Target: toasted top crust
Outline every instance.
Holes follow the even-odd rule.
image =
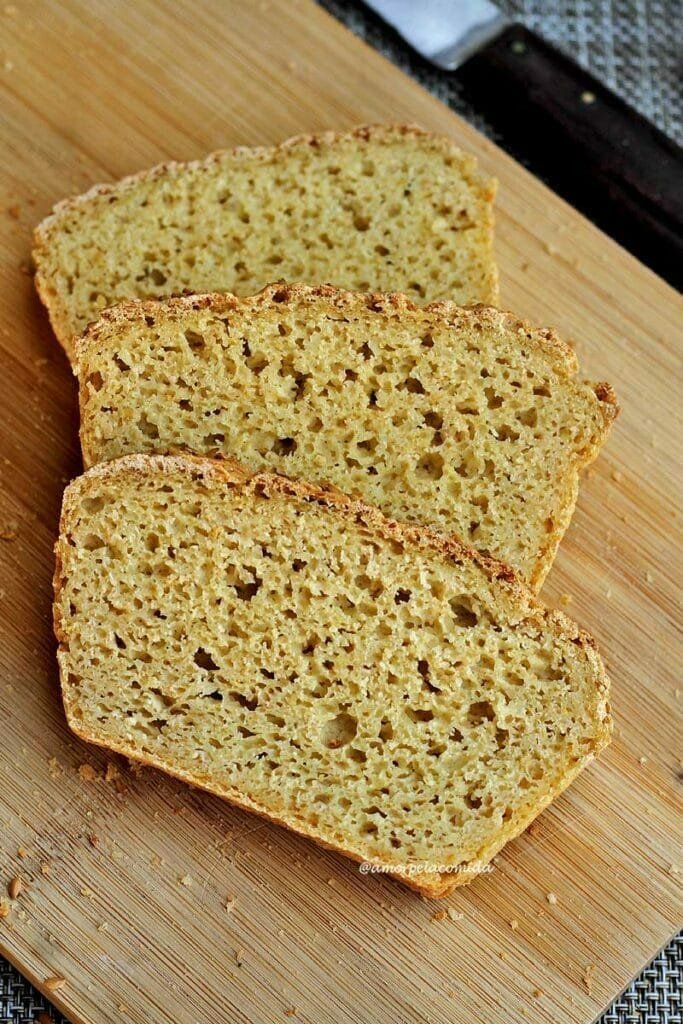
[[[51,213],[36,226],[34,236],[37,245],[41,245],[58,224],[61,215],[96,198],[123,193],[135,187],[141,182],[150,181],[189,169],[202,169],[222,161],[227,157],[244,162],[271,162],[281,154],[299,148],[323,148],[350,141],[387,143],[397,138],[413,138],[457,159],[459,169],[471,182],[495,194],[496,182],[477,171],[477,159],[463,152],[448,136],[426,130],[414,123],[404,124],[377,124],[361,125],[347,131],[328,130],[320,133],[299,134],[272,146],[238,146],[216,150],[201,160],[185,161],[164,161],[150,168],[124,177],[117,182],[96,184],[84,193],[64,199],[55,204]]]
[[[467,560],[481,568],[489,579],[502,587],[509,599],[517,604],[520,618],[534,622],[540,628],[549,628],[559,637],[570,640],[587,653],[599,654],[595,639],[561,611],[547,608],[533,593],[521,575],[499,560],[478,551],[453,534],[444,534],[428,526],[400,523],[383,515],[381,511],[356,497],[352,497],[337,489],[316,485],[281,474],[251,472],[237,460],[220,456],[206,458],[183,451],[177,454],[150,455],[138,454],[95,465],[70,483],[65,491],[60,522],[60,533],[64,532],[68,514],[92,479],[117,480],[124,474],[142,480],[154,474],[176,473],[202,482],[252,490],[265,495],[280,494],[323,506],[344,517],[365,524],[382,537],[405,545],[436,552],[448,560],[456,562]],[[601,680],[608,681],[599,657],[595,660],[590,656]],[[58,586],[62,579],[55,574],[55,582]]]
[[[365,309],[375,312],[395,314],[398,318],[408,313],[420,313],[455,328],[474,323],[497,330],[504,330],[519,334],[520,338],[541,349],[556,371],[568,375],[576,373],[579,366],[575,351],[550,328],[537,328],[514,313],[482,304],[473,304],[463,307],[452,301],[437,301],[420,306],[403,293],[355,292],[325,284],[312,286],[302,283],[273,282],[252,297],[241,297],[228,293],[195,294],[169,298],[161,304],[156,300],[129,300],[106,308],[75,342],[76,365],[80,352],[85,350],[112,326],[144,320],[145,316],[162,314],[171,318],[181,318],[189,310],[209,309],[226,313],[236,309],[258,311],[274,305],[302,303],[312,305],[322,297],[341,312]],[[608,384],[601,384],[601,401],[612,407],[612,416],[618,413],[616,397]]]

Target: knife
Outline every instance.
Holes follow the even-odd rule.
[[[426,60],[455,75],[475,107],[483,111],[515,154],[525,158],[561,195],[677,288],[683,289],[683,149],[585,70],[525,26],[510,21],[490,0],[366,0],[368,5]]]

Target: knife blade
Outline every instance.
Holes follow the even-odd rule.
[[[429,2],[417,3],[413,0],[368,0],[368,4],[417,51],[430,62],[446,70],[454,70],[512,23],[490,0],[429,0]]]
[[[473,105],[482,111],[499,132],[506,147],[533,167],[555,190],[676,287],[683,290],[683,149],[574,61],[527,28],[508,19],[490,0],[365,0],[368,6],[426,60],[458,78]]]

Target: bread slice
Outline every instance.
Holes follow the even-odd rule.
[[[162,769],[361,861],[372,862],[434,898],[465,882],[542,810],[610,739],[608,683],[593,641],[564,616],[540,606],[509,569],[430,529],[397,524],[359,501],[272,474],[250,475],[236,463],[190,457],[136,455],[98,466],[71,484],[64,495],[55,579],[55,626],[64,702],[70,727],[83,738]]]
[[[347,492],[355,492],[396,519],[431,524],[499,557],[523,574],[535,589],[540,586],[571,517],[577,494],[579,469],[595,457],[618,408],[610,387],[575,381],[575,354],[550,331],[535,329],[511,315],[488,308],[461,309],[449,303],[418,307],[400,295],[352,294],[325,287],[271,286],[252,299],[223,296],[185,297],[165,303],[125,304],[106,313],[78,344],[82,447],[86,465],[135,452],[184,446],[201,454],[217,449],[256,470],[273,470],[316,482],[327,481]]]
[[[493,204],[495,184],[477,172],[475,159],[459,150],[448,137],[427,133],[414,126],[365,126],[350,132],[297,137],[275,148],[237,149],[215,153],[202,162],[165,164],[112,185],[98,186],[82,196],[60,203],[35,232],[36,283],[58,338],[69,353],[72,339],[106,306],[122,299],[165,296],[190,291],[227,291],[248,296],[275,279],[327,282],[363,291],[373,288],[405,291],[426,302],[444,297],[464,303],[497,301],[497,274],[493,254]]]

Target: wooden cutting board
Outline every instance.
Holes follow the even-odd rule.
[[[679,821],[675,787],[682,769],[674,748],[677,721],[681,560],[679,375],[681,304],[675,293],[499,151],[308,0],[248,2],[212,0],[69,0],[16,2],[0,11],[0,526],[0,883],[19,876],[24,888],[0,925],[0,949],[76,1022],[360,1022],[438,1022],[484,1024],[590,1022],[671,935],[681,918],[675,837]],[[350,862],[148,770],[138,772],[69,736],[61,709],[50,622],[52,548],[63,484],[79,470],[75,385],[34,293],[28,265],[32,227],[60,197],[171,157],[195,158],[219,146],[276,142],[294,133],[380,120],[413,120],[453,136],[500,179],[497,238],[504,304],[575,339],[585,374],[613,382],[624,408],[607,448],[584,482],[578,511],[544,593],[550,604],[571,596],[569,611],[598,637],[613,679],[616,738],[611,748],[530,830],[497,857],[497,868],[439,905],[427,903],[388,879],[362,877]],[[57,976],[66,983],[50,990],[46,979]]]

